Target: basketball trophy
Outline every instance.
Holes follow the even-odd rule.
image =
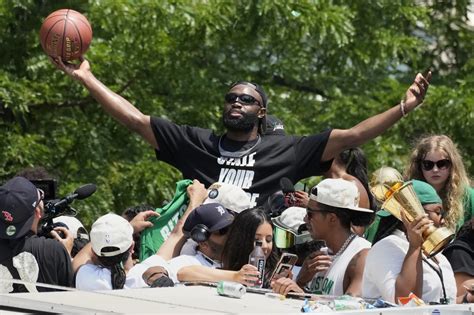
[[[405,211],[405,215],[410,223],[418,216],[426,214],[415,192],[411,181],[404,182],[402,176],[396,169],[389,167],[383,167],[375,171],[370,184],[372,192],[377,200],[382,203],[381,209],[389,212],[401,221],[401,211]],[[424,241],[422,245],[423,252],[429,259],[442,250],[454,237],[454,233],[449,229],[445,227],[438,227],[430,226],[422,235]]]

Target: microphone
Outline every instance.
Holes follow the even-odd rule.
[[[282,177],[280,180],[280,186],[285,197],[284,198],[285,206],[288,207],[296,206],[297,202],[297,198],[296,198],[294,186],[290,179],[286,177]]]
[[[97,188],[95,184],[87,184],[78,188],[71,194],[61,199],[57,202],[53,204],[53,208],[64,206],[71,203],[76,199],[81,200],[86,198],[90,196],[95,192]]]

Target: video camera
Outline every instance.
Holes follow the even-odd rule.
[[[58,225],[52,222],[54,218],[63,215],[76,216],[77,211],[69,205],[76,199],[81,200],[89,197],[95,192],[97,188],[95,184],[87,184],[78,188],[72,193],[60,199],[56,199],[56,190],[57,186],[55,180],[34,180],[33,182],[37,188],[43,189],[45,196],[44,213],[40,223],[41,227],[38,236],[47,236]]]

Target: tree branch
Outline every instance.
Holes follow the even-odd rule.
[[[274,83],[278,85],[287,87],[298,91],[312,93],[320,95],[325,98],[328,98],[327,94],[322,90],[314,87],[312,86],[289,82],[284,78],[280,76],[273,76],[273,79]]]

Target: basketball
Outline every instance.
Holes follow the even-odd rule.
[[[87,51],[92,39],[92,28],[87,18],[80,13],[70,9],[60,9],[47,16],[42,25],[40,31],[40,39],[41,45],[46,54],[52,57],[61,57],[63,61],[67,61],[77,59]]]

